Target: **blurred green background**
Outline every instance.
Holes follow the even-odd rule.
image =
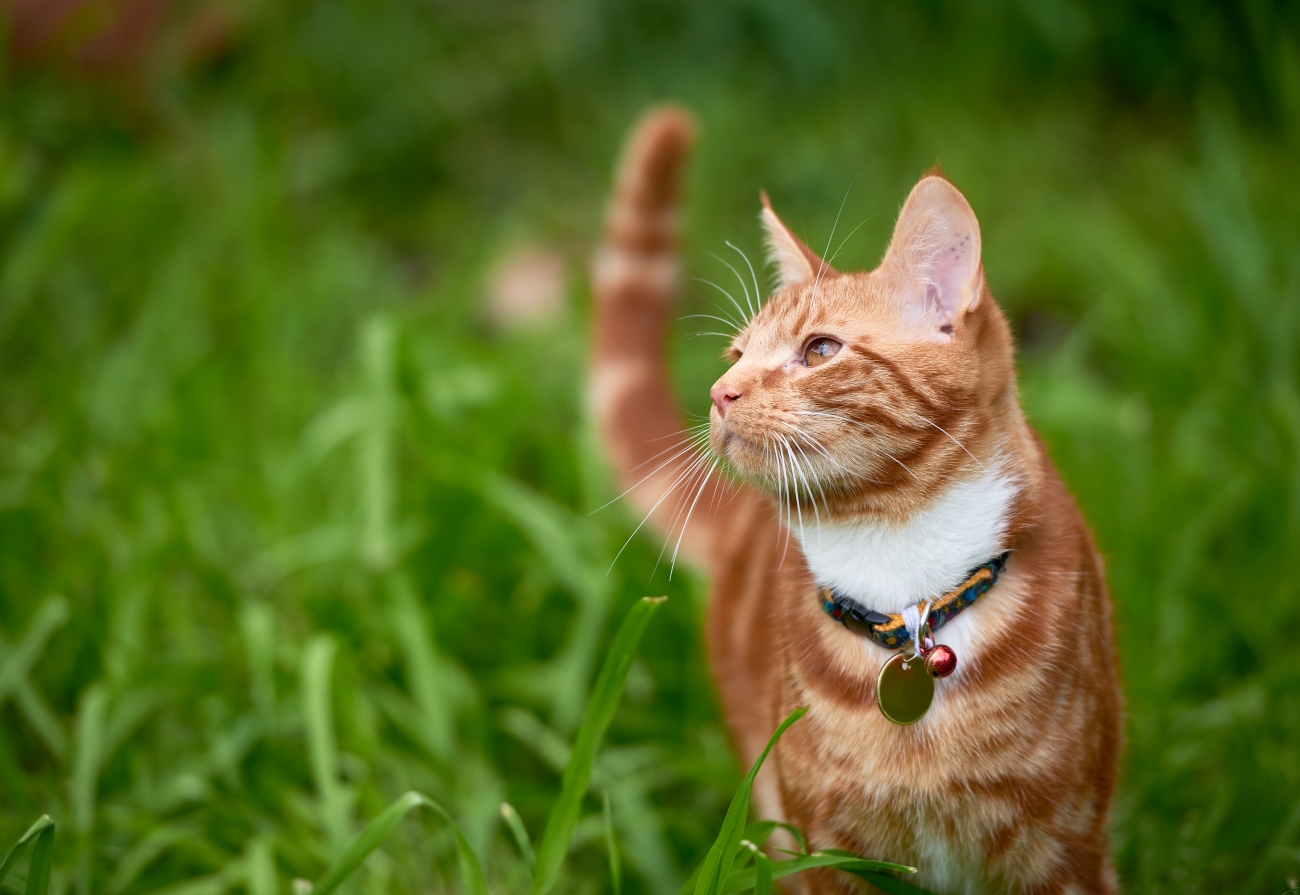
[[[1128,892],[1281,893],[1300,872],[1300,532],[1300,4],[1278,2],[1085,4],[1071,0],[926,0],[904,4],[361,0],[170,4],[81,2],[45,32],[30,23],[38,4],[10,2],[0,140],[0,850],[43,812],[57,821],[54,892],[272,895],[321,870],[373,815],[404,789],[427,791],[453,810],[482,856],[495,891],[521,891],[524,871],[496,813],[508,799],[537,836],[611,626],[642,593],[665,593],[602,755],[561,890],[608,891],[598,792],[609,790],[631,892],[673,893],[706,851],[740,775],[726,746],[699,639],[704,581],[655,563],[662,543],[641,533],[605,574],[636,522],[614,497],[583,402],[588,255],[598,235],[608,175],[625,130],[647,104],[673,98],[696,112],[702,135],[689,177],[687,271],[721,282],[726,239],[757,255],[757,188],[815,245],[824,244],[847,189],[840,268],[874,266],[908,187],[939,160],[982,219],[988,280],[1018,334],[1025,406],[1096,531],[1113,586],[1128,708],[1123,782],[1114,807],[1114,851]],[[358,893],[456,890],[451,834],[431,818],[408,821],[351,884]],[[671,347],[684,405],[704,411],[720,345],[684,320]],[[710,287],[691,281],[681,311],[709,313]],[[134,9],[118,43],[92,41]],[[334,735],[338,757],[314,747]]]

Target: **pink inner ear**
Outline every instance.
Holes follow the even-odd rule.
[[[935,298],[940,309],[950,315],[955,315],[964,309],[972,297],[970,293],[977,269],[978,259],[970,232],[956,234],[949,225],[941,228],[944,237],[938,248],[932,261],[932,283],[930,289],[935,291]],[[927,304],[931,298],[927,290]]]
[[[927,312],[932,313],[941,318],[942,322],[939,327],[941,333],[948,336],[952,335],[954,330],[952,320],[954,314],[952,306],[944,302],[941,293],[941,288],[933,283],[927,284],[924,303]]]
[[[980,254],[979,224],[968,203],[952,184],[940,177],[926,176],[914,187],[901,213],[884,263],[913,285],[908,291],[918,312],[937,318],[937,327],[947,335],[978,299]]]

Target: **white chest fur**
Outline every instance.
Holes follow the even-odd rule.
[[[931,503],[900,525],[863,521],[806,526],[800,543],[816,583],[831,586],[874,611],[897,614],[906,606],[934,598],[956,587],[972,569],[1003,551],[1010,508],[1017,490],[1014,479],[999,466],[990,465],[976,478],[953,485]]]

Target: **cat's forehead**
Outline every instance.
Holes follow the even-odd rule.
[[[859,336],[867,333],[894,330],[901,321],[897,304],[891,298],[885,284],[873,273],[845,274],[785,290],[773,296],[754,318],[745,334],[747,342],[754,346],[772,346],[798,341],[814,333]]]

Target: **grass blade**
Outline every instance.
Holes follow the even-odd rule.
[[[48,837],[52,843],[54,828],[54,823],[48,815],[42,815],[17,841],[0,865],[0,882],[1,884],[34,840],[38,842],[44,837]],[[31,890],[31,879],[34,874],[34,870],[29,870],[29,879],[28,890]],[[36,863],[36,854],[33,854],[32,865]]]
[[[394,457],[394,422],[396,411],[394,388],[396,347],[398,334],[394,320],[381,315],[369,319],[363,327],[360,354],[367,384],[365,396],[368,418],[358,440],[362,507],[361,530],[361,552],[363,561],[375,572],[388,572],[394,561],[393,522],[396,476]]]
[[[604,793],[604,821],[612,890],[615,895],[621,895],[621,868],[616,836],[613,821],[611,800],[607,789]]]
[[[329,869],[311,889],[312,895],[328,895],[356,871],[370,854],[394,831],[402,819],[412,810],[418,807],[428,808],[445,820],[455,835],[457,854],[463,884],[467,895],[488,895],[487,885],[477,856],[459,827],[443,807],[423,794],[412,791],[406,793],[393,802],[368,825],[333,867]]]
[[[502,803],[500,807],[501,815],[511,833],[526,864],[530,877],[534,870],[536,861],[534,850],[527,829],[516,809],[508,803]]]
[[[772,862],[762,850],[757,850],[754,857],[755,863],[755,895],[771,895],[773,884]]]
[[[263,835],[253,840],[246,849],[244,860],[245,884],[248,895],[277,895],[280,889],[272,841],[269,836]]]
[[[878,870],[862,869],[856,869],[846,866],[845,871],[869,882],[876,888],[890,895],[933,895],[932,892],[906,880]]]
[[[338,773],[338,753],[333,724],[332,680],[336,643],[328,634],[317,634],[307,644],[302,657],[302,691],[304,716],[306,721],[310,766],[321,804],[322,822],[330,848],[336,850],[342,848],[349,838],[347,809]]]
[[[274,722],[276,698],[275,681],[275,615],[269,606],[259,601],[251,601],[243,607],[239,618],[247,653],[247,660],[253,703],[261,717],[268,723]]]
[[[26,895],[47,895],[50,883],[53,852],[54,826],[52,821],[37,834],[29,865],[26,890]],[[42,819],[48,819],[47,815]]]
[[[782,861],[768,862],[768,870],[774,880],[817,867],[831,867],[845,871],[870,881],[886,892],[908,895],[931,895],[923,889],[889,874],[884,870],[892,870],[900,872],[915,872],[912,867],[864,859],[844,851],[828,849]],[[730,872],[720,891],[728,893],[747,891],[758,887],[763,871],[756,856],[755,866]],[[895,883],[905,888],[890,888]]]
[[[596,751],[615,712],[637,648],[655,611],[666,598],[645,597],[635,604],[622,623],[597,677],[562,780],[561,792],[552,808],[538,852],[532,890],[533,895],[542,895],[554,886],[579,817],[582,799],[587,790]]]
[[[26,633],[19,642],[8,651],[8,655],[0,663],[0,702],[6,700],[12,691],[21,685],[43,652],[50,638],[69,619],[70,611],[67,599],[61,596],[54,596],[46,599],[33,614]]]
[[[408,577],[399,572],[392,575],[389,582],[390,602],[389,614],[392,632],[403,653],[409,689],[419,709],[418,728],[423,734],[423,742],[436,757],[445,761],[452,757],[454,750],[454,716],[448,696],[452,691],[452,682],[447,680],[431,629],[430,621]]]
[[[818,856],[841,858],[852,863],[854,869],[875,872],[879,871],[905,873],[915,873],[917,868],[895,863],[863,858],[846,850],[827,848],[818,850],[812,854]],[[802,853],[785,852],[796,857],[806,857]]]
[[[808,846],[805,836],[799,828],[792,824],[774,820],[762,820],[749,824],[744,831],[743,838],[752,842],[759,846],[763,845],[776,829],[782,829],[789,833],[798,843],[800,850],[800,854],[807,854]]]
[[[72,778],[70,806],[72,810],[71,827],[77,837],[85,837],[93,826],[99,769],[104,751],[106,718],[108,706],[108,694],[102,681],[88,686],[80,698],[75,723],[75,733],[73,741]]]
[[[752,853],[754,864],[753,870],[755,895],[771,895],[773,882],[772,863],[770,859],[757,843],[744,837],[740,844]]]
[[[696,883],[695,895],[722,895],[723,886],[734,863],[748,813],[751,793],[757,773],[773,747],[786,730],[807,712],[807,707],[801,707],[792,712],[775,731],[761,754],[751,768],[734,796],[719,833],[705,860]]]

